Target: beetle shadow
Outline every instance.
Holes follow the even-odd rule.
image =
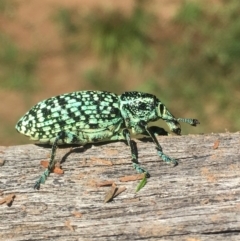
[[[98,146],[100,147],[107,144],[117,142],[121,142],[128,146],[127,141],[123,140],[118,140],[114,141],[107,141],[95,143],[90,143],[83,146],[75,145],[65,145],[59,146],[59,148],[63,148],[64,146],[69,148],[70,147],[76,147],[71,150],[64,155],[60,163],[61,163],[65,162],[68,156],[72,153],[82,153],[89,149],[93,146]],[[165,136],[169,135],[168,134],[168,132],[164,129],[158,126],[153,126],[149,127],[150,131],[156,135]],[[143,132],[145,133],[142,133],[142,137],[138,138],[136,138],[142,142],[153,142],[152,138],[151,138],[147,132]],[[137,144],[135,141],[131,139],[131,142],[134,154],[135,154],[137,159],[138,159],[138,151]]]
[[[61,164],[62,164],[67,160],[68,156],[72,154],[73,153],[83,153],[89,149],[93,146],[101,146],[112,143],[117,142],[122,142],[126,144],[127,146],[127,142],[123,140],[119,140],[121,141],[108,141],[96,143],[89,143],[82,146],[75,144],[62,144],[58,146],[58,149],[66,149],[72,148],[65,154],[64,155],[59,162]],[[52,147],[52,145],[48,144],[35,143],[35,145],[41,147],[51,149]],[[135,141],[131,140],[132,144],[133,147],[136,155],[138,158],[137,146]]]
[[[81,146],[77,144],[64,144],[58,145],[59,150],[60,149],[71,148],[61,159],[60,162],[60,164],[64,163],[68,157],[70,155],[73,153],[82,153],[86,151],[92,147],[93,146],[100,146],[105,145],[111,143],[118,142],[122,142],[126,144],[128,146],[127,142],[124,140],[118,140],[116,141],[108,141],[96,143],[91,143]],[[156,135],[168,135],[168,131],[167,133],[163,128],[156,126],[152,126],[148,128]],[[142,142],[153,142],[152,138],[151,138],[147,132],[143,132],[145,133],[142,133],[141,137],[136,139]],[[137,159],[138,159],[138,152],[137,143],[133,140],[131,140],[131,142],[134,154],[135,154]],[[52,145],[48,144],[35,143],[35,145],[40,147],[47,148],[52,148]]]
[[[58,145],[58,149],[67,149],[72,148],[65,154],[64,155],[59,162],[61,164],[65,162],[69,155],[71,155],[73,153],[82,153],[86,151],[86,150],[91,148],[92,146],[92,144],[87,144],[83,146],[82,146],[75,144],[60,144],[62,145]],[[40,147],[47,148],[51,149],[52,147],[52,145],[48,144],[35,143],[35,145]]]
[[[158,126],[150,126],[149,129],[155,136],[167,136],[170,134],[166,131],[164,131],[166,130]],[[151,138],[147,132],[143,132],[145,133],[142,133],[140,138],[136,138],[140,141],[143,142],[153,142],[152,138]]]

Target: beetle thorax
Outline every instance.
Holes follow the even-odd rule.
[[[121,113],[124,119],[129,122],[132,123],[131,126],[135,123],[139,122],[141,120],[148,122],[154,121],[158,119],[159,119],[156,109],[158,105],[158,101],[156,97],[150,94],[143,93],[139,92],[126,92],[120,96],[120,107]]]

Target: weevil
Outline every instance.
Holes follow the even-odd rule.
[[[48,167],[35,184],[34,188],[39,189],[41,184],[45,182],[55,164],[55,155],[58,146],[62,144],[77,144],[82,145],[99,142],[124,140],[129,145],[131,153],[131,159],[134,169],[139,173],[145,173],[146,177],[150,176],[147,170],[139,165],[136,150],[131,139],[131,132],[134,134],[141,134],[149,136],[155,145],[158,154],[163,161],[174,166],[177,165],[177,161],[164,154],[155,134],[154,128],[148,126],[148,123],[162,119],[166,122],[171,131],[179,135],[181,134],[181,127],[179,122],[184,122],[194,126],[201,123],[196,119],[182,118],[175,118],[158,98],[152,94],[134,91],[124,93],[120,95],[105,91],[80,91],[60,95],[41,101],[33,107],[20,119],[16,125],[17,131],[29,137],[33,140],[43,144],[48,144],[52,145],[51,155]]]

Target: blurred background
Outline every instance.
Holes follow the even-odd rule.
[[[119,94],[125,91],[134,90],[148,92],[156,95],[176,117],[187,117],[200,119],[201,125],[197,127],[192,127],[182,123],[183,134],[195,133],[230,132],[240,131],[239,109],[240,103],[240,0],[123,0],[119,1],[111,0],[0,0],[0,145],[12,145],[30,143],[29,139],[16,132],[15,124],[33,105],[42,100],[63,93],[86,89],[107,90]],[[166,124],[161,125],[167,130]]]

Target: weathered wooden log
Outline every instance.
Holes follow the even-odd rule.
[[[118,181],[121,177],[135,174],[131,164],[130,148],[122,142],[111,143],[84,148],[80,147],[72,149],[68,148],[58,149],[56,158],[62,161],[62,167],[64,171],[62,175],[51,173],[46,182],[39,191],[33,189],[34,184],[44,169],[40,164],[40,160],[48,160],[51,149],[33,145],[0,147],[0,201],[11,194],[15,194],[15,198],[10,206],[4,204],[0,205],[0,240],[18,241],[23,240],[65,240],[69,241],[82,240],[199,240],[240,240],[240,133],[177,136],[162,136],[158,138],[164,152],[178,161],[179,165],[174,168],[162,162],[157,154],[153,143],[146,139],[136,141],[140,164],[147,169],[151,175],[145,187],[136,194],[135,190],[139,181],[123,182]],[[126,190],[109,203],[104,203],[104,198],[110,187],[98,187],[98,183],[109,180],[114,181],[118,187],[126,186]]]

